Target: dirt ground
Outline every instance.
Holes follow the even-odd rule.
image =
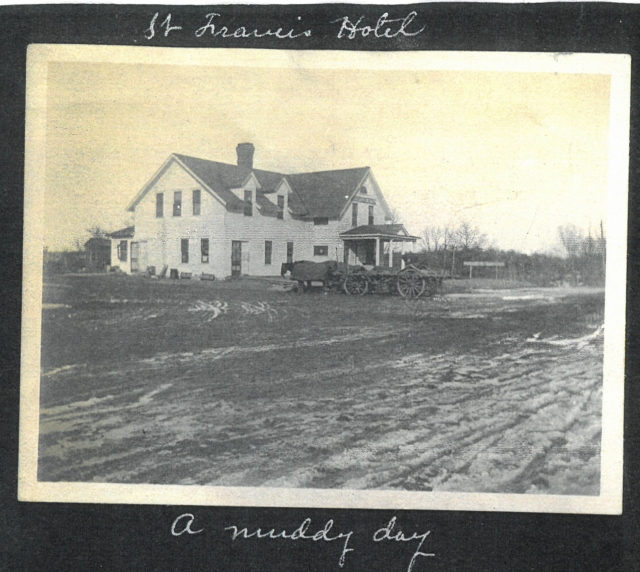
[[[120,276],[66,276],[46,279],[44,298],[38,480],[137,483],[598,495],[599,491],[604,292],[596,289],[527,289],[458,291],[410,303],[398,297],[295,294],[267,281],[214,282],[154,280]]]

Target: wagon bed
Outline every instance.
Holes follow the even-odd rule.
[[[441,290],[443,279],[449,276],[448,272],[410,264],[401,270],[395,268],[381,267],[375,267],[368,269],[362,266],[356,266],[330,261],[319,263],[304,261],[283,264],[283,276],[286,270],[291,272],[291,279],[297,280],[299,293],[308,290],[312,282],[322,282],[325,290],[342,291],[349,295],[380,294],[392,295],[399,294],[406,298],[417,298],[423,296],[431,296]]]
[[[366,270],[347,274],[343,279],[343,290],[350,295],[363,295],[368,293],[387,294],[399,293],[403,298],[417,298],[423,296],[432,296],[441,290],[443,279],[448,276],[448,272],[425,268],[420,268],[411,264],[400,270],[391,268],[375,267],[371,270]]]

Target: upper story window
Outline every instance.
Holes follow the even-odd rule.
[[[193,191],[193,215],[197,216],[201,214],[201,192],[199,189]]]
[[[358,203],[353,202],[355,203],[352,203],[352,226],[355,227],[358,225]]]
[[[317,217],[315,218],[314,219],[314,225],[327,225],[329,224],[329,220],[328,217]]]
[[[181,216],[182,208],[182,193],[183,192],[179,191],[174,192],[173,213],[173,217],[177,217]]]
[[[363,185],[360,189],[360,193],[364,194],[368,194],[368,191],[366,187],[364,186]]]
[[[374,225],[374,207],[373,205],[369,205],[368,210],[368,225]]]
[[[252,191],[248,190],[244,190],[244,203],[245,201],[244,210],[244,215],[247,216],[252,216],[253,212],[253,210]]]
[[[278,209],[277,218],[279,219],[283,219],[284,217],[285,201],[285,197],[282,195],[277,195],[277,205]]]
[[[162,218],[163,216],[163,209],[164,197],[163,193],[157,193],[156,196],[156,217],[158,218]]]

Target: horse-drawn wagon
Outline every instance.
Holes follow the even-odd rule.
[[[308,290],[313,282],[322,282],[325,291],[336,291],[341,290],[349,295],[381,294],[392,295],[397,293],[407,299],[432,296],[441,290],[444,278],[448,276],[447,272],[411,264],[402,269],[382,267],[367,268],[363,266],[354,266],[332,261],[321,263],[301,261],[283,265],[283,274],[290,271],[290,277],[298,282],[300,292]]]
[[[346,293],[352,295],[363,295],[368,293],[389,294],[399,293],[402,297],[411,299],[423,296],[432,296],[441,290],[442,282],[446,276],[445,272],[410,265],[401,270],[374,267],[373,269],[348,274],[344,277],[343,288]]]

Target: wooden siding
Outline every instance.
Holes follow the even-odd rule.
[[[243,261],[242,273],[260,276],[279,275],[281,263],[286,262],[287,242],[294,242],[294,260],[326,261],[343,259],[343,243],[338,234],[351,228],[351,209],[347,207],[340,221],[331,220],[327,225],[314,225],[313,221],[303,221],[292,219],[288,211],[288,196],[291,191],[285,183],[276,192],[266,197],[276,205],[278,193],[287,196],[283,219],[263,215],[255,199],[256,179],[252,176],[243,187],[233,191],[243,198],[245,189],[253,191],[253,216],[227,211],[222,203],[199,185],[197,181],[176,162],[169,165],[144,196],[135,209],[135,241],[140,244],[140,272],[145,272],[148,266],[155,266],[158,274],[164,266],[198,276],[203,273],[214,274],[220,279],[231,275],[231,241],[242,241]],[[374,212],[375,223],[382,224],[386,214],[380,192],[371,177],[364,182],[368,193],[357,193],[367,199],[375,199]],[[182,216],[173,217],[173,196],[176,191],[182,191]],[[201,215],[193,215],[192,195],[195,189],[201,189]],[[200,240],[204,238],[209,239],[209,262],[201,262]],[[156,217],[156,193],[164,193],[164,217]],[[182,262],[181,244],[185,238],[189,242],[189,262]],[[272,264],[265,264],[265,241],[272,241]],[[368,208],[362,203],[358,224],[368,224]],[[328,246],[328,256],[314,256],[314,246]],[[130,261],[120,267],[126,272],[130,273]]]

